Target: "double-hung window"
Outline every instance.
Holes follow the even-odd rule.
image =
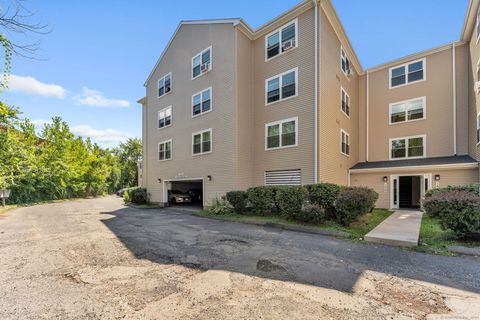
[[[349,96],[343,88],[342,86],[341,91],[341,109],[344,114],[348,117],[350,116],[350,98]]]
[[[297,48],[297,19],[291,22],[272,32],[266,36],[265,45],[265,60],[269,60],[293,48]]]
[[[477,114],[476,122],[477,126],[476,127],[476,137],[477,145],[480,144],[480,113]]]
[[[351,64],[349,59],[345,51],[341,47],[341,56],[340,65],[342,70],[345,75],[350,75],[351,68],[350,64]]]
[[[266,80],[266,97],[265,97],[267,105],[272,103],[286,99],[291,97],[295,97],[298,93],[298,69],[296,68],[273,77]]]
[[[172,140],[167,140],[169,141],[164,141],[159,143],[158,148],[159,157],[158,160],[161,161],[170,160],[172,156]]]
[[[340,151],[343,155],[350,156],[350,136],[347,132],[342,129],[341,130],[340,134],[341,142]]]
[[[425,142],[426,138],[424,134],[423,136],[418,136],[399,138],[390,139],[390,159],[415,158],[420,158],[425,157]]]
[[[390,79],[390,88],[392,88],[424,80],[425,78],[425,68],[426,58],[419,60],[415,61],[391,68],[389,69]]]
[[[426,98],[422,97],[400,102],[393,103],[389,105],[390,113],[390,124],[400,123],[412,121],[425,119],[425,110]]]
[[[204,113],[211,111],[211,95],[212,91],[211,87],[193,95],[192,98],[192,117],[198,116]]]
[[[192,80],[211,70],[212,65],[211,60],[211,53],[212,49],[213,48],[209,47],[193,57],[192,60]]]
[[[192,134],[192,148],[193,146],[192,153],[194,155],[198,155],[202,154],[209,153],[212,151],[212,129],[209,129],[198,132]]]
[[[158,127],[159,129],[167,127],[171,125],[172,123],[172,107],[170,106],[168,107],[163,109],[158,112]]]
[[[287,119],[265,124],[265,150],[296,146],[298,142],[298,117]]]
[[[171,81],[172,75],[173,74],[169,73],[168,74],[158,80],[158,97],[161,97],[170,92],[171,92],[172,88],[172,79]]]

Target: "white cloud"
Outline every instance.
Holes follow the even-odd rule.
[[[59,85],[53,84],[47,84],[40,81],[30,76],[23,76],[11,75],[8,84],[8,89],[12,91],[20,92],[29,94],[34,95],[38,95],[46,97],[52,97],[61,99],[65,97],[68,91]]]
[[[105,144],[114,144],[122,142],[133,136],[131,136],[128,132],[111,129],[104,129],[104,130],[92,128],[91,126],[85,125],[81,125],[79,126],[75,126],[70,128],[71,132],[75,134],[85,138],[90,137],[93,141]]]
[[[127,107],[131,104],[127,100],[119,99],[114,99],[105,97],[102,92],[84,87],[82,89],[82,94],[76,95],[73,99],[81,105],[99,107]]]
[[[43,128],[46,124],[50,124],[53,122],[50,120],[41,119],[37,119],[35,120],[31,120],[30,122],[35,125],[36,129],[43,129]]]

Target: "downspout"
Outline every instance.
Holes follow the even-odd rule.
[[[457,110],[456,95],[457,97],[456,88],[456,57],[455,42],[453,42],[452,45],[452,95],[453,99],[452,103],[453,109],[453,117],[452,115],[453,123],[453,152],[456,157],[457,154],[457,113],[456,108]]]
[[[318,5],[317,0],[313,0],[314,4],[314,47],[315,45],[314,54],[314,184],[318,183],[318,127],[319,123],[318,118]]]
[[[367,70],[366,73],[366,153],[365,158],[367,163],[369,160],[369,70]]]

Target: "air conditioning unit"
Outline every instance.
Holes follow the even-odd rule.
[[[167,87],[165,87],[165,93],[167,93],[171,91],[171,87],[169,86]]]
[[[291,39],[285,42],[283,42],[282,47],[283,51],[286,51],[290,49],[295,47],[295,39]]]
[[[353,76],[353,72],[351,68],[350,68],[346,70],[346,73],[347,77],[352,77]]]
[[[480,81],[476,81],[478,82],[475,82],[474,89],[475,87],[475,91],[478,95],[480,92]]]
[[[204,73],[210,70],[210,64],[208,61],[207,63],[203,63],[201,66],[201,72]]]

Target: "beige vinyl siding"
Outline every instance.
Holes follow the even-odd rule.
[[[319,57],[320,61],[319,102],[319,150],[320,154],[319,161],[320,182],[329,182],[347,186],[348,180],[348,169],[358,161],[358,103],[359,99],[358,90],[358,76],[352,64],[353,75],[348,79],[340,68],[341,43],[325,13],[322,8],[319,12],[320,28],[320,50]],[[340,154],[340,135],[341,129],[350,134],[350,157]],[[348,118],[341,110],[341,87],[343,87],[350,97],[350,115]]]
[[[234,77],[235,59],[235,28],[230,24],[218,24],[182,25],[152,76],[147,84],[147,112],[148,130],[146,142],[148,167],[147,186],[153,202],[163,202],[163,183],[158,182],[159,177],[163,181],[180,176],[191,178],[205,178],[204,190],[205,194],[204,204],[208,205],[214,197],[223,195],[235,185],[234,154],[231,149],[235,144],[235,111],[235,81]],[[209,46],[212,46],[212,71],[192,81],[191,58]],[[191,95],[212,86],[212,111],[192,119]],[[212,128],[212,153],[192,157],[192,133]],[[171,126],[161,130],[157,129],[157,114],[159,109],[172,105],[173,122]],[[172,72],[172,92],[160,98],[157,97],[157,80],[168,72]],[[172,139],[172,161],[159,162],[157,149],[158,142]],[[206,179],[207,175],[212,175],[212,182]]]
[[[469,54],[470,58],[469,63],[468,74],[469,84],[468,82],[469,102],[470,107],[468,112],[469,126],[469,133],[468,137],[469,145],[469,155],[476,159],[476,160],[480,160],[480,148],[477,144],[476,135],[476,130],[477,126],[476,119],[477,115],[480,111],[480,95],[476,93],[474,88],[475,82],[480,81],[480,79],[477,79],[477,64],[480,59],[480,43],[477,43],[477,37],[475,27],[470,40],[469,47]]]
[[[244,33],[236,29],[236,75],[237,79],[236,88],[236,128],[235,132],[236,142],[236,171],[235,175],[237,179],[235,189],[240,190],[244,190],[253,185],[254,152],[255,140],[254,129],[253,88],[253,44],[251,40],[246,37]]]
[[[314,32],[314,12],[312,8],[298,16],[298,47],[270,60],[265,63],[265,37],[260,37],[254,41],[254,132],[254,154],[253,185],[264,185],[264,171],[297,169],[301,169],[302,184],[308,184],[313,183],[313,163],[314,159],[313,150],[314,132],[313,128],[314,122],[314,74],[313,70],[314,60],[313,36]],[[298,116],[298,146],[289,148],[273,150],[265,150],[265,124]],[[294,68],[298,68],[298,96],[284,101],[277,102],[271,105],[265,106],[265,80]]]
[[[425,81],[418,82],[403,86],[389,89],[389,67],[369,73],[369,161],[389,160],[389,139],[409,136],[426,135],[426,157],[450,156],[454,154],[453,142],[452,101],[452,63],[451,50],[446,49],[426,56],[426,68],[424,72]],[[389,104],[420,97],[426,97],[426,119],[418,121],[389,125]]]
[[[376,204],[376,207],[381,208],[389,208],[390,206],[391,181],[390,175],[416,175],[431,174],[432,178],[432,187],[435,187],[434,175],[439,174],[440,176],[439,187],[444,187],[450,185],[462,185],[477,182],[479,178],[478,169],[459,169],[455,170],[451,169],[443,170],[421,169],[421,167],[413,168],[413,167],[406,171],[394,171],[386,170],[385,172],[365,173],[351,173],[351,186],[366,186],[374,189],[379,194],[379,198]],[[383,179],[384,175],[388,177],[387,188],[385,193]]]
[[[468,94],[470,87],[468,77],[469,71],[468,62],[469,58],[468,47],[467,45],[456,45],[455,49],[456,63],[455,67],[456,69],[456,90],[457,138],[457,155],[465,155],[469,153],[468,140],[469,142],[469,121],[468,117],[469,107],[469,101]]]

